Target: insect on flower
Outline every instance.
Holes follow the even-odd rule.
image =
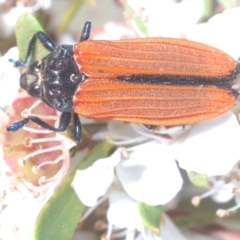
[[[80,42],[75,45],[63,45],[56,47],[50,38],[43,32],[37,32],[30,41],[25,62],[16,61],[14,66],[28,66],[27,71],[20,76],[20,86],[32,96],[40,99],[47,104],[61,112],[60,122],[57,128],[50,126],[34,115],[9,125],[7,131],[14,131],[20,128],[30,120],[49,130],[58,131],[65,131],[73,115],[75,141],[81,141],[81,125],[78,115],[94,119],[120,120],[120,121],[140,123],[151,129],[158,125],[168,126],[189,124],[216,117],[232,108],[238,95],[237,91],[232,88],[230,80],[234,80],[239,71],[239,63],[225,53],[213,47],[184,39],[162,38],[147,38],[128,40],[109,41],[99,40],[88,40],[90,33],[91,23],[86,21],[81,35]],[[31,56],[36,39],[40,40],[44,47],[52,52],[40,61],[29,65]]]

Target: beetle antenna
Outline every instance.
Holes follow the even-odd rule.
[[[26,64],[22,61],[17,61],[13,59],[9,59],[9,63],[10,61],[14,66],[15,67],[21,67],[25,65]]]
[[[237,73],[240,73],[240,58],[238,58],[238,60],[236,62],[235,71],[236,69]]]
[[[89,22],[87,21],[84,25],[81,35],[80,39],[80,43],[82,41],[88,40],[90,35],[91,27],[91,22]]]
[[[55,47],[55,45],[53,41],[51,40],[49,36],[47,36],[44,32],[38,31],[40,32],[35,33],[32,38],[29,44],[27,52],[25,61],[23,61],[17,60],[17,61],[13,59],[9,59],[9,63],[10,62],[14,64],[14,67],[23,67],[27,65],[30,61],[34,47],[35,43],[37,39],[42,43],[45,48],[51,52],[54,51]]]

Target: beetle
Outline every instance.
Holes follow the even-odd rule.
[[[61,45],[56,47],[52,40],[43,32],[37,32],[30,41],[25,61],[16,61],[14,66],[28,66],[27,71],[20,76],[20,86],[32,96],[40,99],[47,104],[61,112],[59,125],[56,129],[35,116],[31,116],[10,125],[6,130],[14,131],[20,128],[30,120],[49,130],[56,131],[65,131],[73,115],[75,141],[81,141],[81,125],[78,115],[94,119],[121,120],[119,121],[140,123],[151,129],[158,125],[172,126],[190,124],[215,117],[231,109],[234,105],[238,92],[232,88],[231,83],[238,73],[239,64],[231,57],[225,53],[213,47],[184,39],[164,38],[148,38],[112,41],[96,40],[88,40],[90,35],[91,23],[86,21],[81,35],[80,42],[75,45]],[[36,38],[40,41],[51,53],[40,61],[29,64]]]

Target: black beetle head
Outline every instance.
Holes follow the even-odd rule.
[[[35,62],[29,65],[26,72],[21,75],[20,80],[20,86],[30,95],[36,98],[39,98],[50,106],[62,112],[71,112],[73,109],[73,105],[72,100],[80,82],[86,79],[85,75],[80,72],[76,63],[73,56],[73,46],[69,45],[62,45],[57,47],[48,55],[38,62]]]

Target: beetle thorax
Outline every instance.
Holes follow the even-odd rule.
[[[29,95],[40,99],[52,107],[62,112],[71,112],[73,108],[72,99],[82,78],[82,74],[80,73],[76,64],[73,57],[73,46],[69,45],[60,45],[62,46],[56,47],[54,51],[40,61],[29,65],[27,71],[21,75],[20,80],[20,85],[23,89],[27,91]]]
[[[73,107],[72,103],[72,99],[81,80],[81,75],[73,58],[73,47],[70,45],[62,45],[57,47],[54,51],[42,60],[41,65],[40,71],[42,76],[42,80],[40,86],[40,98],[54,108],[62,112],[68,112],[72,111]]]

